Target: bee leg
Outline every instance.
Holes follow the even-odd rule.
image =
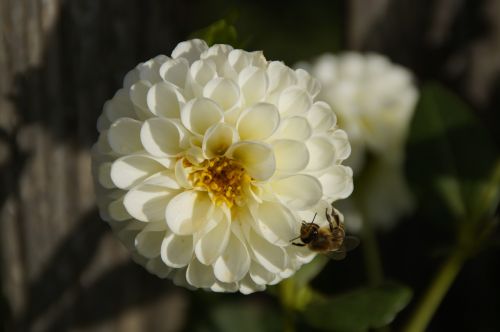
[[[303,243],[302,243],[292,242],[292,245],[298,246],[302,247],[307,245]]]
[[[301,237],[300,236],[300,235],[290,240],[290,242],[291,242]]]
[[[329,227],[331,232],[332,231],[333,233],[334,228],[330,215],[328,213],[328,207],[325,212],[327,221],[328,221]]]

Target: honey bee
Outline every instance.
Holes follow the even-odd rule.
[[[340,260],[346,258],[346,253],[359,245],[359,240],[355,237],[345,235],[344,225],[340,221],[338,213],[332,208],[331,214],[328,213],[328,207],[325,212],[326,218],[328,222],[328,226],[319,227],[314,221],[317,214],[316,212],[312,221],[308,223],[303,220],[299,236],[291,240],[292,244],[298,246],[306,246],[311,250],[320,253],[325,254],[331,258],[336,260]],[[301,242],[292,242],[295,240],[300,238]]]

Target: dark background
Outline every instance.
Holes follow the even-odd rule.
[[[344,50],[376,51],[385,54],[393,61],[408,67],[414,72],[419,84],[431,80],[440,81],[469,103],[500,146],[499,116],[500,100],[500,1],[446,0],[255,1],[65,0],[0,0],[0,264],[1,270],[0,327],[8,331],[177,331],[181,330],[224,331],[224,325],[232,316],[234,304],[245,309],[241,330],[250,332],[254,323],[264,319],[269,327],[281,330],[279,306],[276,300],[264,293],[249,296],[209,294],[202,291],[192,292],[175,287],[168,281],[158,279],[130,261],[126,252],[99,218],[94,204],[89,151],[97,136],[95,124],[103,104],[120,86],[123,75],[138,63],[159,54],[169,54],[175,45],[195,31],[225,17],[233,18],[241,42],[250,50],[264,49],[267,59],[283,60],[290,65],[299,60],[308,60],[322,53]],[[492,247],[467,263],[431,323],[429,331],[500,331],[500,326],[500,267],[497,247]],[[439,251],[451,243],[452,233],[438,221],[427,219],[418,212],[402,222],[393,230],[379,235],[386,277],[409,284],[418,296],[443,258]],[[329,264],[312,285],[327,293],[337,293],[365,282],[361,253],[358,249],[346,261]],[[413,302],[395,321],[396,331],[411,309]]]

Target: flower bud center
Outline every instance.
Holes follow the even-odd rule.
[[[189,174],[188,178],[191,182],[193,187],[208,191],[209,195],[214,203],[219,206],[224,203],[230,208],[236,203],[238,203],[240,197],[243,191],[244,186],[250,184],[251,178],[246,172],[244,168],[236,161],[223,156],[203,161],[199,166],[193,166],[193,171]]]

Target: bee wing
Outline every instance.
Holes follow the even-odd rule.
[[[346,236],[342,244],[342,245],[338,250],[330,252],[326,255],[330,258],[334,260],[341,260],[345,258],[348,251],[350,251],[354,249],[358,246],[360,242],[358,238],[353,236]]]
[[[352,236],[346,236],[344,240],[341,248],[345,248],[345,252],[350,251],[354,249],[360,244],[360,240],[356,237]]]

